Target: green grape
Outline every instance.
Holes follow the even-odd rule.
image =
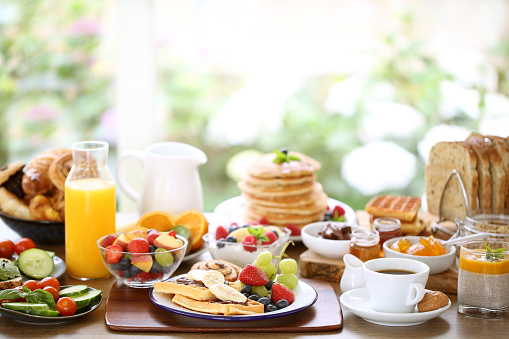
[[[256,265],[259,267],[264,271],[267,273],[267,276],[270,280],[270,277],[274,275],[276,273],[276,269],[274,265],[275,264],[269,263],[268,265],[260,266]]]
[[[286,273],[278,275],[276,280],[278,283],[286,285],[289,289],[293,290],[298,284],[298,278],[295,274],[291,273]]]
[[[269,251],[263,251],[257,256],[256,261],[259,265],[264,266],[269,265],[271,262],[273,258],[273,256],[271,252]]]
[[[263,286],[252,286],[252,292],[255,292],[259,297],[268,296],[268,290]]]
[[[285,259],[281,260],[279,264],[279,268],[281,271],[281,273],[290,273],[297,274],[298,267],[297,263],[294,259],[288,258],[290,259]]]

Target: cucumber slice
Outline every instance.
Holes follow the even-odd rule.
[[[32,310],[50,310],[49,306],[47,304],[43,303],[39,303],[19,302],[9,302],[11,303],[6,303],[2,304],[2,307],[7,309],[24,312],[24,313],[28,313]]]
[[[41,316],[51,317],[55,317],[60,315],[60,313],[58,311],[49,309],[50,310],[40,309],[32,309],[28,311],[29,314]]]
[[[101,290],[92,290],[80,296],[73,296],[71,297],[76,303],[78,309],[85,307],[89,305],[94,304],[101,299]]]
[[[18,266],[22,274],[26,275],[28,277],[36,279],[41,279],[46,277],[50,275],[54,268],[54,263],[52,257],[45,251],[37,248],[33,248],[28,250],[24,251],[19,255],[18,262]]]
[[[49,256],[53,258],[55,256],[55,252],[46,250],[46,252],[49,254],[47,255],[51,255]]]
[[[88,286],[86,285],[74,285],[76,286],[71,286],[61,289],[59,292],[60,297],[75,297],[83,295],[88,292]]]

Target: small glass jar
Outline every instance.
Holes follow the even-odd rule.
[[[380,242],[380,246],[382,247],[384,242],[392,238],[398,237],[402,237],[401,228],[401,223],[399,219],[390,217],[379,217],[374,220],[374,229],[379,232]]]
[[[369,260],[379,258],[380,256],[380,239],[378,231],[374,230],[354,230],[351,235],[350,250],[350,254],[351,254],[357,257],[362,261],[365,262]]]

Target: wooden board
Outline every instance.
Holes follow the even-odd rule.
[[[342,329],[343,318],[340,304],[333,288],[328,282],[317,280],[301,279],[317,290],[318,298],[315,304],[307,309],[297,313],[281,317],[256,321],[222,321],[204,320],[176,314],[165,310],[152,303],[149,298],[149,289],[136,289],[117,283],[112,287],[105,306],[105,323],[112,330],[118,331],[139,332],[195,332],[199,333],[218,332],[224,333],[229,332],[303,332],[338,331]]]

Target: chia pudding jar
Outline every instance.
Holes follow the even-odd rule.
[[[457,298],[458,308],[458,312],[469,316],[485,318],[509,318],[509,243],[498,240],[481,240],[462,243],[460,250],[458,284]],[[491,253],[486,247],[487,246],[491,249]]]

